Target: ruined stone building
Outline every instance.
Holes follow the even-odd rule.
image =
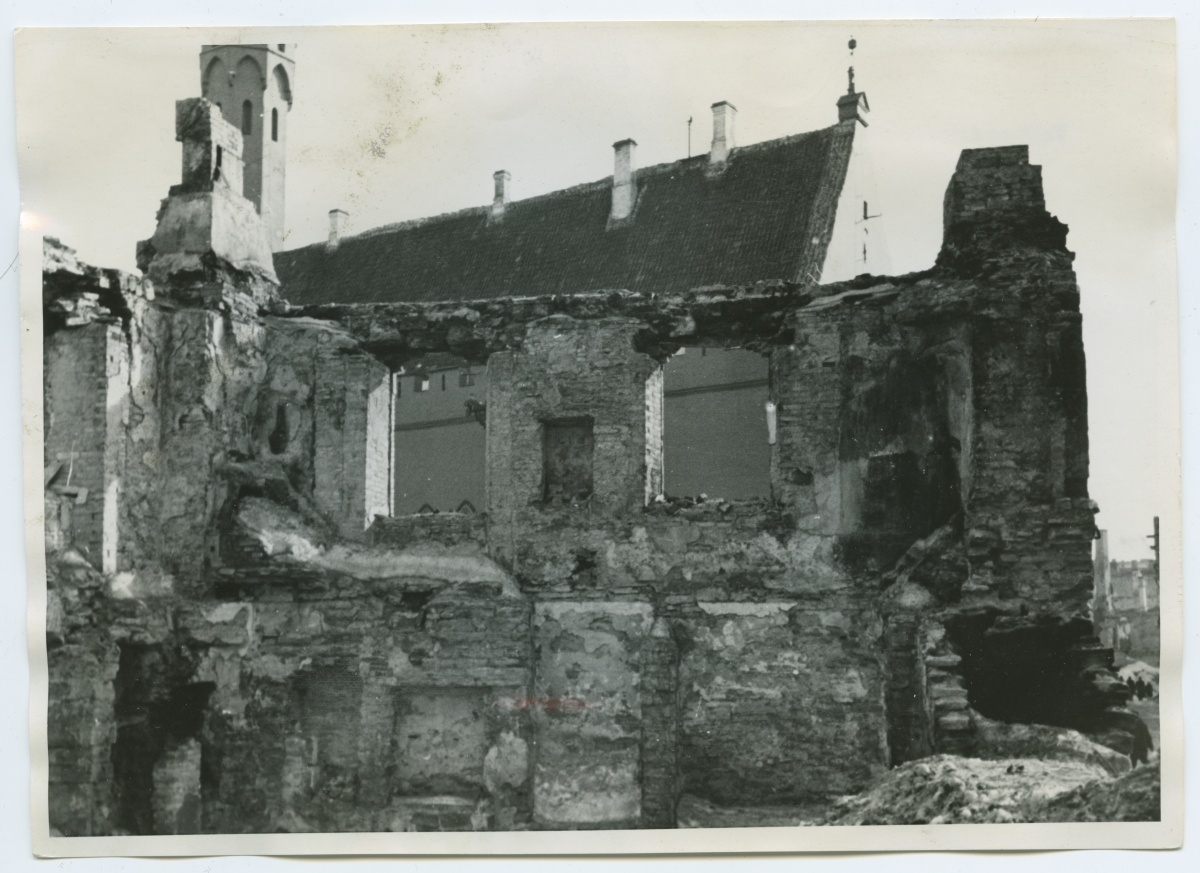
[[[525,205],[498,200],[490,210],[273,257],[267,173],[251,200],[250,139],[225,118],[236,95],[176,104],[183,173],[162,204],[156,234],[138,248],[141,277],[88,266],[48,239],[44,269],[44,364],[51,825],[62,834],[673,827],[683,799],[726,809],[815,804],[859,790],[894,764],[938,752],[971,752],[979,717],[1075,727],[1117,748],[1129,742],[1126,694],[1089,622],[1094,504],[1088,499],[1087,403],[1078,293],[1063,225],[1045,210],[1040,172],[1023,145],[964,151],[945,192],[943,251],[926,272],[821,284],[784,250],[815,215],[823,231],[800,237],[819,265],[843,171],[803,169],[837,157],[854,135],[855,111],[828,130],[725,153],[624,176],[611,179]],[[669,359],[734,347],[761,357],[767,373],[760,443],[768,459],[766,496],[718,501],[664,498],[664,369]],[[395,423],[408,396],[395,377],[427,355],[447,355],[487,380],[472,426],[486,445],[486,483],[476,512],[395,514]],[[389,266],[353,256],[395,247],[418,266],[411,288],[430,287],[430,298],[360,303],[342,280]],[[605,228],[594,263],[537,255],[539,235],[571,234],[576,214]],[[815,184],[776,241],[757,218],[789,171]],[[712,240],[655,207],[677,198],[738,204]],[[695,243],[636,261],[654,227]],[[483,288],[470,276],[517,250],[505,282]],[[783,257],[767,276],[762,258]]]
[[[572,294],[621,289],[647,294],[671,294],[706,286],[780,279],[802,285],[888,271],[867,141],[866,98],[851,81],[849,91],[830,107],[833,127],[742,147],[735,146],[736,107],[724,100],[712,106],[712,142],[708,153],[643,169],[636,166],[636,141],[615,142],[613,177],[524,200],[513,200],[511,173],[495,171],[492,204],[389,226],[348,237],[343,233],[344,211],[332,211],[329,241],[275,254],[274,264],[288,300],[294,304],[333,303],[426,302]],[[671,496],[745,498],[770,496],[770,455],[766,441],[767,359],[740,348],[701,349],[682,350],[664,367],[664,491]],[[463,405],[483,402],[487,389],[487,371],[456,356],[443,353],[413,358],[398,372],[394,512],[484,506],[485,437]]]

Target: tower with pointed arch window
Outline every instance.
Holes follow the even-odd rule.
[[[287,116],[291,106],[294,71],[294,44],[256,44],[252,45],[204,45],[200,55],[202,95],[219,106],[225,119],[243,134],[244,196],[253,202],[268,228],[273,251],[283,248],[284,226]]]

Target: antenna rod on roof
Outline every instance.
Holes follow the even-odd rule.
[[[693,119],[690,115],[687,121],[688,140],[688,144],[687,155],[689,159],[691,156],[691,132]]]

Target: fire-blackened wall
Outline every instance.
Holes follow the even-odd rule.
[[[858,790],[889,765],[935,751],[971,751],[974,706],[990,718],[1069,719],[1119,745],[1121,695],[1106,683],[1112,653],[1095,644],[1086,619],[1093,507],[1086,495],[1086,402],[1077,295],[1062,226],[1044,212],[1038,171],[1020,148],[965,152],[947,196],[946,247],[928,273],[805,288],[783,285],[712,288],[660,299],[627,293],[458,303],[287,308],[266,273],[222,250],[172,252],[166,233],[144,254],[151,281],[100,295],[101,275],[48,262],[47,383],[47,467],[89,428],[115,508],[116,566],[105,563],[111,529],[74,510],[78,494],[50,479],[51,708],[66,719],[93,718],[92,727],[52,737],[52,819],[61,832],[346,830],[671,827],[682,794],[720,805],[810,804]],[[743,346],[768,356],[775,430],[769,499],[703,502],[662,498],[662,363],[681,346]],[[390,518],[392,372],[414,356],[446,351],[488,366],[486,513]],[[1023,648],[1051,666],[1024,692],[1007,655]],[[179,195],[219,211],[231,197],[194,178]],[[183,106],[183,139],[212,135],[212,114]],[[164,720],[161,701],[186,701],[188,719]]]

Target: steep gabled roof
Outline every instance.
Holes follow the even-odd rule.
[[[613,289],[672,294],[707,285],[746,284],[762,280],[814,282],[819,278],[850,156],[854,127],[852,122],[733,150],[722,173],[709,175],[707,155],[637,170],[637,202],[632,218],[609,228],[611,178],[508,204],[502,221],[489,223],[487,206],[388,226],[343,239],[333,252],[320,243],[273,256],[283,295],[291,303],[475,300],[507,296],[539,296]]]

